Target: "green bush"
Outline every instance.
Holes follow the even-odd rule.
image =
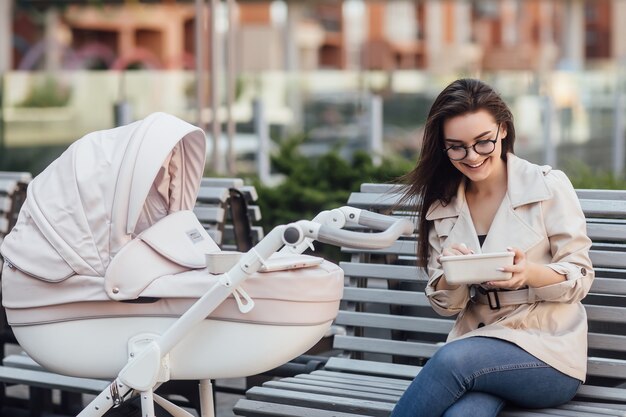
[[[413,162],[403,159],[384,159],[381,165],[375,166],[371,157],[366,151],[357,151],[350,162],[339,156],[338,148],[319,157],[313,158],[302,155],[298,150],[299,139],[290,139],[281,144],[278,154],[272,158],[273,167],[280,173],[285,175],[285,180],[280,185],[273,187],[264,186],[257,182],[255,186],[259,195],[259,205],[261,209],[263,226],[266,233],[277,225],[304,219],[308,221],[321,211],[336,208],[345,205],[351,192],[358,191],[361,184],[365,182],[390,182],[403,174],[412,168]],[[317,244],[324,256],[337,260],[339,256],[337,248],[332,248]]]
[[[581,189],[626,189],[626,178],[623,176],[616,177],[613,173],[607,171],[599,170],[595,171],[583,162],[576,160],[570,160],[565,164],[564,169],[573,184],[574,188]]]
[[[263,215],[263,225],[265,230],[270,230],[276,225],[304,219],[310,219],[321,211],[335,208],[345,205],[351,192],[358,191],[361,184],[365,182],[390,182],[411,169],[414,163],[403,159],[384,159],[381,165],[375,166],[370,155],[364,151],[357,151],[350,162],[340,156],[337,148],[319,157],[313,158],[302,155],[298,150],[299,140],[291,139],[282,144],[277,155],[272,158],[272,163],[275,170],[284,175],[286,180],[274,188],[255,183],[260,197],[259,201]]]

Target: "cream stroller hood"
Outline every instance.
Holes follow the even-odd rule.
[[[44,281],[59,282],[73,275],[104,277],[111,261],[120,250],[137,235],[170,213],[193,208],[203,172],[205,157],[205,138],[202,130],[173,116],[163,113],[155,113],[142,120],[123,127],[90,133],[74,143],[55,161],[30,183],[26,199],[15,227],[2,243],[1,252],[15,267]]]

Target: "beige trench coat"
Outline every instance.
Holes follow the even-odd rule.
[[[564,173],[545,166],[536,166],[510,153],[507,158],[508,190],[496,214],[484,244],[480,246],[465,198],[465,187],[462,182],[455,197],[445,206],[436,202],[425,217],[432,222],[429,235],[430,250],[428,283],[426,293],[433,308],[442,316],[459,314],[447,341],[473,336],[493,337],[510,341],[560,371],[581,381],[585,381],[587,361],[587,322],[585,310],[580,301],[589,291],[594,275],[588,252],[592,243],[586,234],[586,221],[573,187]],[[469,286],[463,285],[454,290],[435,290],[436,281],[444,274],[437,260],[443,249],[453,243],[464,243],[476,253],[505,251],[507,247],[517,247],[525,251],[528,261],[546,265],[567,278],[564,282],[543,287],[529,289],[527,304],[503,306],[498,310],[492,310],[489,305],[471,301]]]

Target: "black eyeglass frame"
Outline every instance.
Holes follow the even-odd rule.
[[[471,148],[478,154],[483,156],[488,155],[494,152],[495,148],[495,144],[496,144],[499,138],[500,122],[497,125],[497,131],[495,139],[488,139],[480,140],[469,146],[453,145],[447,148],[443,149],[444,152],[449,159],[453,161],[460,161],[466,158],[468,154],[468,149]],[[462,158],[453,158],[449,156],[448,151],[453,148],[459,149],[461,148],[466,152]],[[475,147],[480,144],[490,142],[493,144],[493,149],[486,153],[479,152]]]

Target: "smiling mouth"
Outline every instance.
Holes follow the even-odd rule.
[[[479,163],[472,165],[473,164],[468,164],[466,163],[465,165],[471,168],[475,169],[480,167],[485,163],[486,159]]]

